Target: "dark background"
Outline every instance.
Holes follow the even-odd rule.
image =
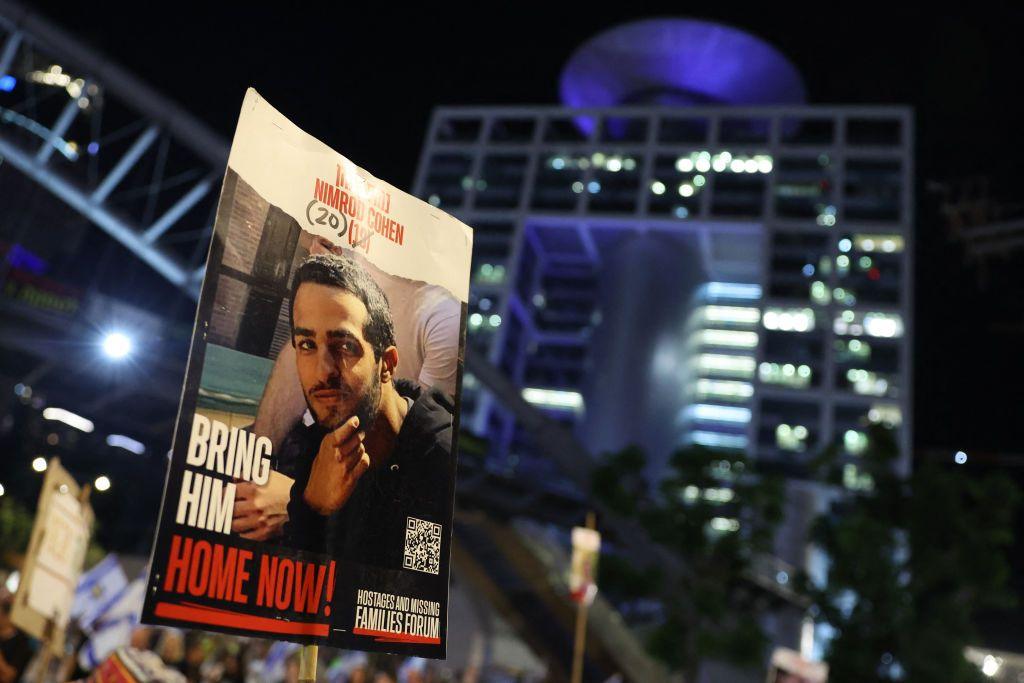
[[[648,4],[644,11],[547,5],[462,9],[434,3],[412,12],[383,3],[253,5],[249,3],[104,3],[100,12],[95,5],[41,0],[36,9],[181,104],[226,138],[231,136],[245,88],[251,85],[298,125],[373,173],[406,190],[410,187],[432,107],[442,104],[556,104],[559,71],[572,52],[589,37],[616,24],[639,18],[674,15],[684,8],[676,3]],[[977,270],[964,262],[961,244],[950,240],[930,184],[985,176],[1005,201],[1016,201],[1024,145],[1020,133],[1024,99],[1020,98],[1024,10],[996,5],[970,13],[930,7],[902,11],[890,4],[849,11],[822,2],[791,10],[690,7],[691,16],[730,24],[765,38],[789,57],[803,75],[811,104],[909,104],[915,108],[917,132],[917,212],[915,358],[916,445],[936,451],[1021,452],[1024,422],[1014,417],[1023,402],[1024,294],[1016,268],[1008,267],[981,284]]]

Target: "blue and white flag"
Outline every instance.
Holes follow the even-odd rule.
[[[134,628],[139,624],[141,611],[145,595],[146,585],[144,578],[138,578],[125,586],[114,598],[92,626],[92,634],[79,653],[79,664],[89,671],[106,659],[117,648],[128,645]]]
[[[286,661],[291,654],[300,648],[299,644],[282,641],[275,641],[268,650],[263,663],[261,680],[266,681],[281,681],[285,680]]]
[[[100,562],[80,577],[70,614],[72,618],[77,619],[84,631],[90,631],[94,623],[118,598],[127,585],[128,581],[116,554],[109,554]]]

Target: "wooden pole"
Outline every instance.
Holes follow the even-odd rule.
[[[316,681],[317,675],[317,668],[318,646],[314,645],[302,645],[300,655],[298,679],[299,683],[311,683]]]
[[[36,683],[45,683],[48,676],[52,654],[51,650],[55,623],[53,618],[47,618],[44,628],[43,636],[41,646],[39,653],[38,667],[36,673]]]
[[[571,683],[581,683],[583,674],[583,663],[585,648],[587,615],[588,611],[587,595],[585,593],[578,602],[575,627],[574,650],[571,677]],[[592,530],[596,528],[596,522],[594,512],[587,512],[586,527]]]

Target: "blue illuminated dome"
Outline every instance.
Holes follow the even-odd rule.
[[[560,83],[561,100],[568,106],[580,108],[645,104],[686,105],[714,104],[729,105],[792,105],[805,103],[805,87],[800,73],[784,55],[763,40],[732,27],[695,19],[651,19],[633,22],[610,29],[592,38],[574,53],[563,70]]]

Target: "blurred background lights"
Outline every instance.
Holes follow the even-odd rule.
[[[53,407],[49,407],[43,410],[43,418],[47,420],[59,421],[71,427],[90,434],[94,428],[92,421],[65,409]]]
[[[95,487],[98,491],[103,492],[109,490],[111,486],[111,482],[109,478],[105,475],[101,475],[95,479],[94,484]]]
[[[957,451],[955,454],[954,459],[957,464],[965,464],[967,461],[967,454],[963,451]]]
[[[36,457],[32,462],[32,469],[37,472],[42,472],[46,471],[47,467],[47,462],[45,458],[41,457]]]
[[[106,335],[103,340],[102,345],[104,353],[109,357],[113,359],[121,359],[127,357],[132,351],[133,344],[130,338],[126,335],[120,332],[111,332]]]
[[[121,448],[138,455],[145,454],[145,446],[138,441],[124,435],[116,434],[112,434],[107,436],[106,442],[109,446]]]
[[[982,664],[982,673],[989,677],[995,677],[1002,665],[1002,659],[991,655],[986,655]]]

